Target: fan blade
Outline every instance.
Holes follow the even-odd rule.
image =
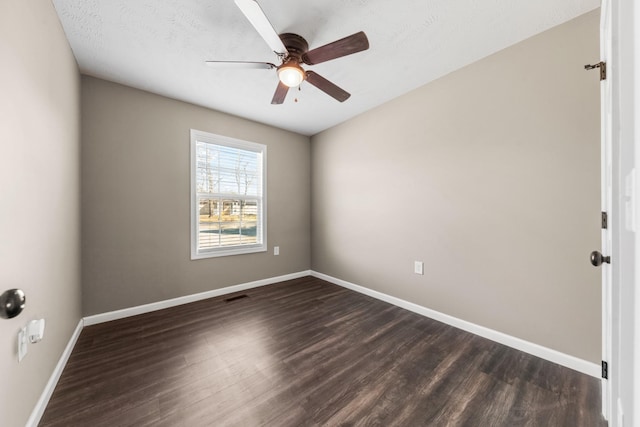
[[[316,73],[312,71],[306,71],[306,80],[311,84],[315,86],[319,89],[326,93],[340,102],[346,101],[351,95],[333,83]]]
[[[271,104],[281,104],[283,103],[288,92],[289,88],[288,86],[279,81],[278,85],[274,94]]]
[[[368,39],[365,33],[362,31],[320,47],[314,49],[305,53],[302,58],[303,62],[309,65],[313,65],[355,53],[369,49],[369,44]]]
[[[273,27],[266,16],[258,3],[254,0],[235,0],[235,2],[242,12],[269,46],[276,54],[287,56],[288,52],[281,40],[278,34]]]
[[[235,61],[206,61],[207,65],[213,68],[228,69],[274,69],[276,68],[275,64],[264,62]]]

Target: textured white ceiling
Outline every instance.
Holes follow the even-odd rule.
[[[207,67],[204,60],[233,60],[279,62],[232,0],[52,0],[55,6],[75,56],[83,73],[307,135],[313,135],[459,68],[531,36],[598,7],[599,0],[315,0],[257,0],[278,33],[293,32],[306,37],[311,49],[362,30],[367,34],[371,46],[369,50],[314,66],[306,66],[353,94],[346,102],[340,103],[307,83],[289,93],[283,105],[270,105],[278,81],[275,70],[220,70]]]

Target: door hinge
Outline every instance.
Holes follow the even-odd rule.
[[[597,68],[599,68],[600,74],[600,81],[605,80],[607,75],[606,64],[606,63],[602,61],[596,64],[587,64],[584,66],[585,70],[591,70]]]
[[[604,379],[608,379],[608,364],[607,362],[603,360],[601,363],[602,363],[602,378]]]
[[[603,229],[607,229],[608,227],[608,217],[607,212],[602,212],[601,215],[601,228]]]

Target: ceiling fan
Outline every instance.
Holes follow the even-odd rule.
[[[268,69],[276,69],[279,78],[279,82],[272,100],[271,104],[282,104],[290,87],[298,86],[305,80],[316,87],[342,103],[350,97],[349,93],[313,71],[305,71],[300,64],[313,65],[369,49],[369,42],[364,32],[359,32],[317,48],[309,50],[307,41],[300,35],[290,33],[278,34],[273,27],[259,5],[255,0],[235,0],[235,3],[265,41],[278,57],[281,62],[278,66],[272,63],[266,62],[234,61],[206,61],[207,65],[219,68]]]

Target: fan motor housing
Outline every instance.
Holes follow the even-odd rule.
[[[293,33],[284,33],[279,35],[280,38],[289,53],[289,56],[295,58],[298,62],[302,62],[302,57],[308,50],[308,44],[306,40],[301,36]]]

